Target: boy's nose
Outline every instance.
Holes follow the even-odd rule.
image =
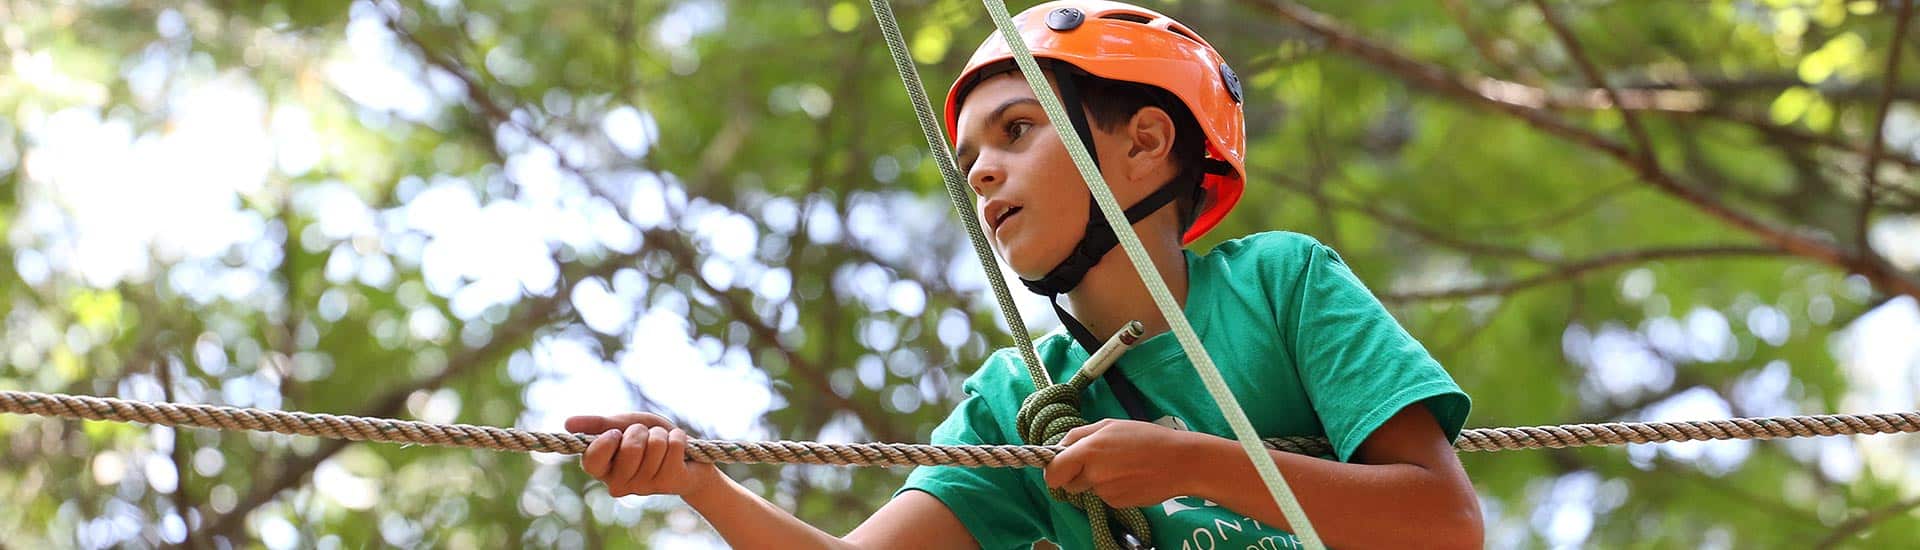
[[[968,174],[969,185],[978,196],[987,196],[1005,182],[1006,177],[1004,171],[998,167],[998,163],[990,163],[983,159],[979,159],[974,165]]]

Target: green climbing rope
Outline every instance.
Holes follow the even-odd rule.
[[[946,147],[941,124],[935,115],[888,0],[869,0],[893,60],[915,110],[918,122],[942,176],[951,204],[963,223],[1023,359],[1023,364],[1038,391],[1028,397],[1018,414],[1022,424],[1021,437],[1030,445],[1055,445],[1071,429],[1087,424],[1079,410],[1078,394],[1093,378],[1086,375],[1092,370],[1084,367],[1072,383],[1056,384],[1037,357],[995,257],[974,214],[972,193]],[[1110,521],[1118,521],[1137,537],[1151,541],[1151,529],[1143,513],[1134,509],[1114,510],[1092,494],[1069,494],[1056,489],[1050,492],[1054,498],[1069,503],[1087,514],[1095,545],[1102,550],[1115,550],[1122,548],[1109,525]],[[1131,325],[1132,338],[1138,338],[1139,326]],[[1090,358],[1088,367],[1092,366],[1096,359]]]
[[[1088,424],[1080,411],[1079,396],[1092,381],[1098,379],[1113,362],[1144,335],[1142,325],[1135,321],[1128,324],[1091,355],[1082,367],[1066,382],[1042,387],[1026,397],[1016,415],[1016,425],[1022,439],[1031,445],[1058,445],[1071,430]],[[1087,515],[1094,545],[1101,550],[1116,550],[1124,547],[1116,538],[1111,523],[1117,522],[1125,527],[1127,532],[1146,542],[1151,542],[1152,529],[1143,512],[1135,508],[1113,508],[1093,493],[1070,493],[1056,488],[1048,491],[1054,499],[1071,504]]]
[[[1004,319],[1016,341],[1016,346],[1036,387],[1051,383],[1050,376],[1038,359],[1031,339],[1009,291],[998,262],[987,241],[975,215],[972,194],[945,143],[940,121],[935,116],[921,79],[901,33],[888,0],[870,0],[870,4],[878,20],[892,59],[915,109],[919,125],[944,181],[951,204],[967,231],[976,256],[986,273]]]

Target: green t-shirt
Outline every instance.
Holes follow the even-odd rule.
[[[1342,462],[1380,425],[1407,405],[1425,402],[1451,440],[1465,423],[1470,400],[1428,352],[1397,323],[1333,251],[1308,236],[1271,231],[1225,242],[1204,256],[1185,253],[1191,285],[1185,313],[1260,436],[1327,436]],[[1085,514],[1047,496],[1041,469],[922,467],[914,470],[901,491],[920,490],[935,496],[951,509],[985,550],[1024,548],[1043,537],[1069,549],[1092,547]],[[1139,387],[1157,423],[1232,438],[1231,430],[1172,334],[1162,333],[1138,345],[1114,365]],[[967,396],[931,436],[935,444],[1019,444],[1014,413],[1034,387],[1015,351],[1003,348],[963,383]],[[1301,548],[1291,534],[1200,498],[1180,497],[1143,509],[1154,532],[1154,546],[1164,550],[1260,549],[1271,550]],[[1055,380],[1066,380],[1089,355],[1058,330],[1036,343],[1038,355]],[[1082,393],[1082,413],[1089,419],[1129,417],[1103,380]]]

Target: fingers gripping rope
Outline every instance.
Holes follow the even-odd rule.
[[[1085,384],[1062,383],[1053,385],[1029,395],[1018,412],[1017,421],[1024,441],[1056,446],[1072,429],[1088,424],[1079,411],[1079,391]],[[1102,549],[1115,549],[1124,547],[1114,537],[1111,522],[1117,521],[1126,527],[1129,532],[1144,540],[1151,540],[1151,528],[1142,512],[1135,508],[1112,508],[1093,493],[1069,493],[1057,487],[1049,491],[1054,499],[1071,504],[1087,514],[1095,546]]]
[[[1068,382],[1050,385],[1029,394],[1016,414],[1016,422],[1022,441],[1056,446],[1071,430],[1088,424],[1079,410],[1079,394],[1144,334],[1139,322],[1131,322],[1096,351]],[[1087,515],[1095,546],[1102,549],[1116,549],[1125,547],[1115,537],[1111,522],[1118,521],[1130,533],[1142,540],[1151,540],[1151,528],[1142,512],[1134,508],[1112,508],[1092,493],[1069,493],[1060,489],[1053,489],[1048,491],[1054,499],[1071,504]]]

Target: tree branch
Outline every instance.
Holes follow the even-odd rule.
[[[1611,185],[1564,207],[1535,214],[1525,218],[1482,225],[1464,225],[1472,233],[1486,233],[1499,234],[1527,230],[1538,230],[1556,227],[1586,215],[1629,192],[1645,188],[1631,178]]]
[[[1314,33],[1323,39],[1327,48],[1353,56],[1376,66],[1412,84],[1443,96],[1504,112],[1548,133],[1600,150],[1628,157],[1623,145],[1570,124],[1542,109],[1548,105],[1544,97],[1535,94],[1539,89],[1516,83],[1501,81],[1471,83],[1448,72],[1443,68],[1416,60],[1391,48],[1375,43],[1349,30],[1341,24],[1318,13],[1284,0],[1242,0],[1258,9]]]
[[[1287,176],[1283,170],[1270,170],[1281,184],[1280,188],[1309,196],[1317,201],[1342,209],[1360,212],[1387,226],[1407,232],[1434,243],[1466,252],[1502,257],[1513,257],[1543,262],[1557,259],[1527,248],[1473,241],[1451,235],[1388,211],[1372,204],[1346,200],[1330,196],[1320,189]]]
[[[719,288],[696,272],[691,278],[706,292],[722,302],[731,317],[748,325],[755,338],[781,355],[792,369],[814,384],[822,395],[839,408],[854,413],[873,434],[884,439],[896,441],[904,440],[903,435],[885,420],[885,415],[832,391],[826,369],[812,363],[778,340],[779,331],[761,319],[751,306]],[[496,125],[516,124],[505,109],[495,104],[480,88],[478,83],[455,63],[436,55],[418,38],[399,24],[396,18],[389,17],[390,26],[407,40],[421,56],[437,67],[456,76],[469,89],[469,99]],[[646,241],[662,247],[682,266],[698,266],[697,254],[682,234],[664,231],[645,231]],[[554,152],[561,168],[586,183],[590,193],[606,198],[586,170],[570,162],[561,150],[553,145],[539,132],[519,126],[529,137]]]
[[[450,357],[445,368],[435,374],[390,390],[370,400],[367,406],[351,414],[360,416],[391,417],[403,411],[408,397],[418,391],[435,389],[479,366],[496,362],[506,355],[521,348],[537,330],[555,321],[570,295],[572,286],[564,279],[552,294],[524,299],[517,312],[505,321],[486,344],[473,348],[463,348]],[[251,511],[273,500],[279,493],[304,483],[307,476],[322,463],[353,442],[343,440],[324,440],[316,451],[287,463],[273,478],[259,484],[231,510],[208,522],[207,537],[233,537]],[[637,260],[637,256],[613,256],[572,280],[577,281],[592,277],[606,277]]]
[[[1708,92],[1718,95],[1747,94],[1776,94],[1784,90],[1797,87],[1809,88],[1826,98],[1842,101],[1877,99],[1882,96],[1882,89],[1869,82],[1841,82],[1835,78],[1822,83],[1809,84],[1793,73],[1776,74],[1745,74],[1734,76],[1697,75],[1685,74],[1676,78],[1663,80],[1657,79],[1629,80],[1618,87],[1623,91],[1638,90],[1690,90]],[[1920,99],[1920,86],[1897,86],[1894,92],[1896,99]]]
[[[1590,272],[1640,262],[1668,259],[1694,259],[1714,257],[1754,256],[1759,257],[1788,255],[1785,251],[1765,246],[1724,245],[1717,246],[1650,249],[1609,254],[1575,262],[1560,264],[1556,270],[1526,278],[1474,287],[1429,291],[1390,293],[1379,296],[1383,302],[1394,303],[1447,300],[1507,294],[1534,287],[1575,278]]]
[[[1593,461],[1573,449],[1552,449],[1546,451],[1548,459],[1562,474],[1580,471],[1591,471],[1604,477],[1631,478],[1644,486],[1671,489],[1679,482],[1690,482],[1755,508],[1765,508],[1778,517],[1797,521],[1811,525],[1820,525],[1818,518],[1811,512],[1795,508],[1788,502],[1768,497],[1730,482],[1726,479],[1703,474],[1695,467],[1656,456],[1649,471],[1629,466],[1622,467],[1617,461]]]
[[[1459,0],[1443,0],[1442,4],[1449,15],[1485,61],[1512,77],[1536,80],[1539,75],[1530,73],[1523,76],[1522,72],[1497,50],[1493,42],[1473,27],[1469,18],[1468,8]]]
[[[184,439],[181,435],[181,428],[170,428],[171,449],[170,458],[176,478],[176,487],[171,496],[173,506],[185,529],[185,533],[179,548],[202,548],[203,537],[197,537],[188,513],[196,507],[188,491],[188,463],[190,455],[184,445]],[[162,389],[163,401],[171,403],[176,401],[171,364],[163,357],[151,358],[152,368]]]
[[[1619,112],[1638,148],[1639,155],[1638,162],[1657,167],[1657,159],[1654,155],[1653,143],[1633,111],[1626,108],[1619,92],[1609,85],[1600,71],[1593,64],[1572,32],[1544,0],[1534,0],[1535,5],[1541,13],[1545,21],[1559,39],[1570,57],[1592,85],[1600,89]]]
[[[1714,108],[1702,111],[1698,114],[1703,117],[1746,125],[1775,138],[1814,145],[1851,153],[1866,154],[1878,150],[1880,161],[1896,163],[1911,169],[1920,169],[1920,158],[1898,151],[1887,150],[1883,147],[1870,149],[1868,145],[1851,143],[1826,135],[1811,132],[1790,126],[1775,125],[1756,116],[1737,113],[1731,110]],[[1901,189],[1890,185],[1883,186],[1888,189]]]
[[[834,392],[827,377],[828,371],[779,341],[779,330],[760,318],[749,304],[719,288],[696,272],[690,277],[707,293],[724,304],[729,316],[747,325],[755,338],[781,355],[792,369],[815,386],[837,408],[851,412],[877,437],[893,441],[905,441],[905,435],[887,421],[884,414]],[[430,64],[453,75],[467,87],[470,101],[476,104],[482,114],[496,125],[514,125],[536,142],[553,151],[561,168],[586,183],[589,193],[608,199],[585,169],[570,162],[562,151],[553,145],[539,132],[513,121],[506,109],[492,102],[476,80],[454,62],[434,54],[426,44],[400,24],[397,17],[388,16],[389,26],[406,40]],[[644,232],[647,242],[662,246],[679,266],[697,266],[697,252],[682,234],[656,230]],[[826,155],[816,155],[816,166],[810,169],[810,174],[819,174]],[[882,265],[888,265],[864,250],[859,250],[868,259]],[[851,60],[846,69],[853,70]],[[857,47],[853,51],[866,51]]]
[[[1416,86],[1454,100],[1508,114],[1548,134],[1594,150],[1615,159],[1648,184],[1733,227],[1789,253],[1855,273],[1867,278],[1876,288],[1920,298],[1920,283],[1868,253],[1854,254],[1825,239],[1805,234],[1793,228],[1781,228],[1728,207],[1703,190],[1678,180],[1614,140],[1568,123],[1548,111],[1477,90],[1442,68],[1413,59],[1393,49],[1368,40],[1327,17],[1285,0],[1242,0],[1264,12],[1320,35],[1328,47],[1368,62]]]
[[[1908,512],[1920,507],[1920,497],[1896,503],[1849,519],[1838,526],[1827,536],[1812,547],[1819,549],[1833,548],[1882,522],[1902,516]],[[1905,7],[1911,3],[1903,3],[1903,12],[1907,11]],[[1902,20],[1906,19],[1903,13]]]
[[[1501,313],[1507,308],[1511,301],[1502,300],[1494,305],[1492,309],[1482,314],[1478,320],[1471,319],[1474,308],[1468,307],[1454,308],[1466,313],[1471,324],[1444,344],[1433,347],[1433,355],[1438,358],[1442,358],[1443,364],[1447,361],[1443,358],[1449,357],[1470,345],[1477,338],[1499,318]]]
[[[1857,245],[1862,256],[1874,254],[1870,243],[1870,223],[1875,200],[1875,192],[1879,186],[1878,173],[1879,156],[1884,142],[1886,121],[1894,96],[1904,37],[1907,31],[1914,2],[1910,0],[1900,4],[1889,49],[1886,72],[1883,81],[1883,88],[1864,166],[1866,184],[1863,191],[1857,222]]]
[[[1828,168],[1824,164],[1814,167],[1815,151],[1801,147],[1806,146],[1829,149],[1846,154],[1866,155],[1869,150],[1866,144],[1849,142],[1829,135],[1810,132],[1796,127],[1772,124],[1761,117],[1720,109],[1710,109],[1699,114],[1703,118],[1742,125],[1760,133],[1761,137],[1777,147],[1790,163],[1795,164],[1800,178],[1827,181],[1821,174]],[[1894,182],[1882,181],[1876,186],[1882,197],[1875,208],[1909,212],[1920,212],[1920,189],[1905,187]],[[1879,165],[1897,164],[1909,170],[1920,170],[1920,159],[1896,150],[1890,150],[1883,146],[1878,149],[1881,153]],[[1897,194],[1903,201],[1898,207],[1887,201]]]
[[[721,303],[729,316],[748,327],[754,339],[782,356],[791,370],[816,387],[817,393],[838,408],[853,413],[874,436],[889,441],[905,441],[905,436],[888,421],[885,414],[833,391],[825,368],[809,360],[779,340],[780,331],[760,318],[751,306],[734,293],[718,288],[705,278],[696,275],[691,277],[701,289]],[[647,242],[667,252],[679,266],[699,266],[698,254],[684,236],[676,232],[651,229],[645,233]]]

